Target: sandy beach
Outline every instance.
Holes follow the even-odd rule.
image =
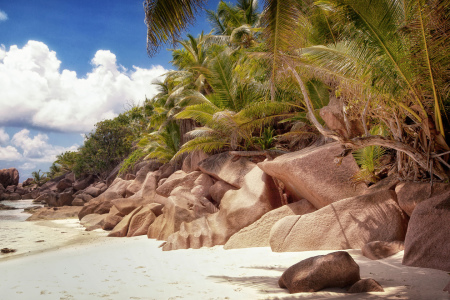
[[[278,287],[277,281],[285,269],[301,260],[309,257],[328,253],[333,251],[317,251],[282,253],[274,253],[268,248],[255,248],[231,250],[224,250],[222,246],[209,248],[182,250],[163,252],[160,247],[161,241],[149,239],[145,236],[129,238],[106,238],[106,232],[100,231],[86,232],[76,219],[68,220],[23,222],[1,222],[0,246],[17,249],[16,253],[0,255],[0,268],[2,276],[0,283],[0,295],[3,300],[24,299],[290,299],[437,299],[450,299],[450,295],[442,291],[450,279],[446,272],[430,269],[401,266],[403,251],[384,260],[373,261],[362,256],[360,250],[348,250],[359,266],[362,278],[374,278],[385,288],[384,293],[347,294],[343,289],[328,289],[315,293],[290,294],[285,290]]]

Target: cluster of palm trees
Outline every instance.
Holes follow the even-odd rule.
[[[172,42],[179,47],[173,51],[173,65],[178,69],[168,73],[164,81],[159,83],[160,93],[147,103],[153,107],[153,114],[150,118],[151,132],[140,143],[152,157],[162,157],[166,162],[178,158],[184,153],[199,150],[208,152],[224,150],[265,150],[275,147],[291,150],[293,141],[310,139],[320,134],[338,141],[344,146],[343,156],[352,152],[371,153],[363,156],[372,158],[371,177],[375,174],[373,152],[386,154],[385,148],[397,158],[392,169],[404,178],[415,179],[426,178],[446,180],[450,166],[447,162],[449,149],[446,138],[450,127],[446,113],[450,97],[450,59],[448,53],[450,46],[450,8],[447,0],[285,0],[281,1],[265,0],[262,9],[258,9],[256,0],[239,0],[234,4],[220,2],[216,11],[206,11],[213,30],[208,34],[181,39],[181,33],[205,4],[204,0],[145,0],[144,5],[148,30],[148,52],[151,56],[163,43]],[[358,122],[363,131],[362,135],[354,137],[344,136],[328,129],[319,117],[318,110],[328,104],[330,97],[338,100],[347,128]]]

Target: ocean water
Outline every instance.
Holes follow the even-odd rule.
[[[10,201],[8,200],[0,201],[0,203],[5,205],[15,207],[13,208],[17,208],[13,210],[0,210],[0,222],[3,221],[24,221],[32,214],[25,213],[23,212],[25,208],[33,206],[42,206],[40,207],[44,206],[39,204],[34,204],[32,203],[33,199],[28,199],[26,200],[18,200]]]

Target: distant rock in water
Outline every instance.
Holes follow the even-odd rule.
[[[6,188],[13,185],[16,186],[19,184],[19,173],[17,169],[13,168],[8,168],[10,169],[4,169],[0,170],[0,184],[3,185],[4,188]]]
[[[6,205],[0,203],[0,210],[13,210],[16,208]]]

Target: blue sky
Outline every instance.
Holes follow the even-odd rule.
[[[96,122],[115,116],[131,104],[142,102],[146,97],[150,97],[157,91],[149,84],[170,68],[171,53],[163,47],[159,53],[151,58],[146,55],[146,30],[142,0],[125,1],[87,0],[23,0],[5,1],[0,2],[0,169],[14,167],[19,169],[21,181],[31,176],[31,172],[40,169],[46,172],[57,154],[69,150],[76,150],[83,142],[83,134],[88,133]],[[209,33],[210,27],[204,14],[200,14],[195,23],[187,32],[197,36],[202,30]],[[208,1],[208,8],[215,9],[219,1]]]

